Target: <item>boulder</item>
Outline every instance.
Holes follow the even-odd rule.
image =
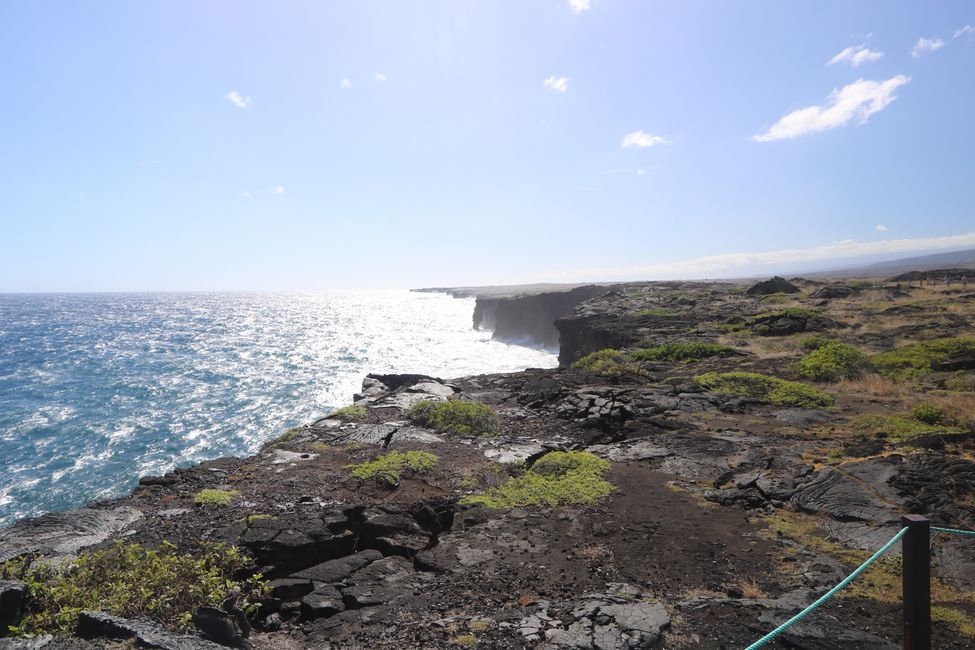
[[[12,581],[0,581],[0,636],[5,634],[8,626],[15,625],[19,623],[26,594],[27,587],[24,583]]]
[[[153,622],[137,619],[126,619],[95,611],[89,611],[80,613],[75,635],[84,639],[106,638],[122,641],[134,640],[137,647],[159,650],[222,650],[226,647],[196,636],[174,633]]]
[[[801,289],[783,278],[778,276],[775,276],[768,280],[756,283],[745,292],[748,296],[755,296],[768,295],[778,293],[798,293]]]

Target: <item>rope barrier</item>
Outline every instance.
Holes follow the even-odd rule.
[[[842,581],[806,608],[760,639],[746,648],[746,650],[756,650],[764,646],[792,626],[807,616],[855,579],[900,540],[909,529],[905,526],[898,533],[879,549],[867,560]],[[941,530],[933,528],[931,530]]]
[[[975,536],[975,531],[970,531],[957,529],[936,527],[931,526],[930,530],[934,532],[940,532],[944,533],[957,534],[967,536]]]

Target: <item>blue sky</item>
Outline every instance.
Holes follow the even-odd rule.
[[[910,254],[975,246],[975,9],[971,2],[654,2],[615,0],[513,0],[505,2],[38,2],[7,0],[0,9],[0,291],[350,288],[743,275],[763,272],[784,261],[817,264],[870,253]]]

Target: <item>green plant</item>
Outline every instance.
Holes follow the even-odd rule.
[[[392,451],[371,461],[349,466],[353,469],[352,473],[354,477],[364,481],[371,480],[390,486],[398,485],[401,475],[405,473],[416,475],[424,473],[438,463],[439,457],[429,452],[415,451],[400,452]]]
[[[675,342],[658,345],[647,345],[642,349],[630,354],[631,358],[636,361],[660,360],[673,361],[685,361],[717,356],[726,357],[736,353],[735,349],[728,346],[713,343],[699,342]]]
[[[834,342],[834,340],[821,334],[813,334],[808,336],[803,337],[799,344],[801,348],[807,351],[814,351],[819,349],[827,344]]]
[[[209,489],[203,489],[194,495],[194,502],[199,505],[212,505],[225,506],[229,505],[234,498],[239,495],[239,490],[233,490]]]
[[[253,514],[246,517],[246,523],[249,525],[256,521],[263,520],[273,519],[277,518],[273,515],[267,514]]]
[[[794,297],[781,292],[779,293],[769,294],[761,297],[758,301],[762,304],[782,304],[790,301],[794,299]]]
[[[800,319],[811,319],[820,317],[819,312],[803,307],[786,307],[771,311],[762,313],[751,317],[754,321],[772,318],[790,317]]]
[[[975,375],[962,373],[958,373],[945,379],[944,385],[947,390],[958,392],[975,392]]]
[[[912,378],[921,376],[933,372],[933,365],[947,360],[954,356],[975,351],[975,337],[960,337],[930,340],[874,355],[871,360],[881,374],[895,378]]]
[[[306,431],[308,427],[306,426],[301,426],[290,429],[267,444],[271,448],[280,447],[296,439]]]
[[[330,417],[346,422],[360,421],[366,418],[368,414],[367,409],[363,406],[350,405],[338,409],[332,413]]]
[[[660,317],[672,317],[676,315],[673,311],[662,308],[654,308],[652,309],[648,309],[640,310],[627,314],[628,317],[633,318]]]
[[[914,419],[929,425],[946,425],[951,426],[957,424],[956,420],[947,413],[940,407],[928,404],[922,404],[917,406],[912,410],[911,415]]]
[[[410,420],[421,426],[429,427],[441,433],[453,433],[463,435],[492,435],[498,433],[500,426],[499,418],[490,406],[477,402],[458,400],[439,401],[423,400],[414,405],[409,412]]]
[[[911,416],[897,415],[868,415],[854,418],[850,423],[860,432],[896,443],[908,442],[924,436],[937,434],[949,436],[965,433],[965,430],[957,427],[938,424],[930,424]]]
[[[158,549],[149,549],[137,544],[123,544],[119,542],[112,548],[83,554],[76,558],[55,564],[48,561],[32,563],[30,558],[20,558],[0,565],[0,578],[24,581],[29,586],[25,617],[12,631],[19,636],[73,633],[81,611],[94,609],[125,617],[144,617],[168,625],[189,628],[191,613],[202,606],[219,606],[229,598],[236,598],[240,607],[249,615],[255,613],[267,585],[259,573],[243,581],[234,578],[251,564],[237,547],[222,545],[203,546],[199,557],[176,553],[176,546],[164,541]]]
[[[694,378],[705,389],[719,393],[749,397],[766,400],[777,405],[796,406],[808,408],[829,407],[833,402],[832,396],[811,386],[797,382],[788,381],[762,374],[746,372],[734,372],[730,373],[707,373]]]
[[[797,375],[803,378],[818,381],[837,381],[844,378],[857,378],[871,369],[872,365],[868,356],[857,348],[841,342],[831,341],[821,345],[797,363],[795,367]]]
[[[610,463],[588,452],[571,451],[567,452],[550,452],[538,460],[521,476],[511,478],[502,484],[492,488],[481,494],[462,498],[461,503],[470,504],[479,503],[491,508],[509,508],[534,505],[593,504],[612,492],[613,486],[603,478],[610,468]]]
[[[608,348],[590,354],[583,357],[572,364],[573,368],[585,370],[607,376],[617,376],[629,374],[645,376],[646,372],[633,362],[628,354],[615,349]]]

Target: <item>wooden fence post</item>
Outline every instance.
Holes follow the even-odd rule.
[[[901,523],[908,528],[902,540],[903,578],[903,650],[930,650],[931,646],[930,564],[930,521],[921,515],[905,515]]]

